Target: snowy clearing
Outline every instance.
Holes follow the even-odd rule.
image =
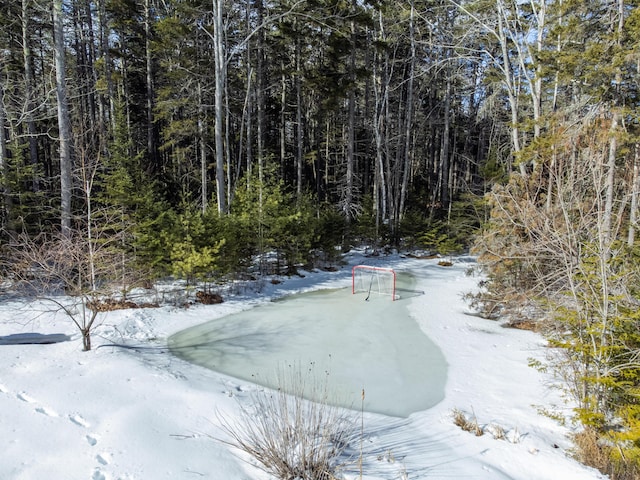
[[[544,359],[545,341],[533,332],[502,328],[499,323],[471,316],[460,295],[474,289],[478,279],[465,275],[472,259],[458,258],[452,267],[439,267],[436,261],[394,257],[365,258],[354,253],[348,259],[351,264],[335,272],[304,272],[304,277],[283,278],[280,284],[265,283],[261,294],[246,292],[215,306],[194,305],[187,309],[171,307],[124,310],[104,313],[91,352],[82,352],[82,341],[67,317],[48,313],[46,306],[9,298],[0,305],[0,337],[32,333],[69,335],[73,340],[53,344],[23,345],[0,344],[0,423],[1,479],[65,480],[69,479],[106,480],[186,479],[201,478],[232,480],[265,479],[269,476],[242,460],[226,446],[212,439],[219,434],[215,412],[233,418],[258,386],[179,360],[168,353],[165,340],[174,332],[290,294],[319,288],[346,287],[351,283],[351,265],[360,263],[411,270],[424,294],[411,299],[409,309],[421,329],[443,351],[448,367],[444,399],[434,407],[402,419],[364,412],[364,478],[368,480],[415,479],[447,479],[582,480],[606,478],[570,459],[570,430],[538,412],[543,410],[570,413],[549,378],[528,366],[530,358]],[[454,411],[477,423],[485,433],[479,437],[454,425]],[[102,346],[115,342],[144,347],[138,350]],[[348,479],[360,478],[357,470],[346,474]]]

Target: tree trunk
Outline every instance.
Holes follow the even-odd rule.
[[[384,221],[387,216],[387,184],[385,171],[384,133],[386,128],[385,119],[386,105],[388,101],[388,80],[387,73],[388,53],[382,52],[383,62],[375,61],[373,72],[373,85],[375,101],[375,115],[373,125],[373,129],[375,142],[376,160],[376,165],[374,179],[374,189],[376,224],[378,230],[380,221]],[[385,42],[384,24],[382,20],[382,12],[379,15],[380,40]]]
[[[37,167],[38,162],[37,132],[33,114],[35,108],[33,96],[33,92],[34,78],[32,64],[32,57],[30,45],[29,30],[29,21],[31,14],[29,11],[29,0],[22,0],[22,45],[25,79],[24,84],[27,110],[26,115],[29,149],[29,155],[30,163],[33,167],[32,180],[32,188],[34,192],[39,191],[39,179]]]
[[[627,243],[629,248],[633,247],[635,240],[635,234],[636,224],[638,220],[638,195],[640,191],[640,145],[636,144],[634,148],[633,174],[631,186],[631,201],[629,225]]]
[[[400,199],[398,215],[398,225],[401,220],[404,212],[410,173],[412,166],[412,146],[414,87],[414,80],[416,57],[415,29],[414,20],[415,13],[413,1],[411,1],[410,17],[409,22],[410,52],[409,67],[409,76],[407,84],[407,89],[404,125],[404,143],[403,150],[404,156],[403,175],[400,193]]]
[[[497,33],[500,44],[503,61],[502,70],[510,108],[511,118],[511,135],[513,152],[516,156],[521,150],[519,123],[519,106],[516,91],[516,87],[514,83],[508,43],[508,39],[504,24],[506,16],[504,8],[503,0],[498,0],[496,3],[498,11],[497,13],[498,21],[498,31]],[[524,163],[521,162],[519,166],[520,172],[522,176],[526,176],[526,169]]]
[[[0,185],[4,202],[4,211],[2,217],[2,227],[11,229],[10,222],[12,211],[12,205],[10,188],[8,182],[8,153],[6,145],[7,145],[7,131],[5,127],[6,117],[4,106],[4,86],[0,83],[0,173],[2,176],[2,181]]]
[[[144,22],[145,38],[145,56],[146,78],[147,137],[147,154],[150,161],[150,172],[158,173],[160,169],[159,166],[155,132],[154,117],[155,94],[153,68],[153,57],[151,49],[152,23],[151,0],[145,0],[145,18]]]
[[[109,120],[111,130],[115,130],[116,126],[116,106],[115,102],[117,97],[112,75],[111,53],[109,43],[109,28],[106,9],[106,0],[98,0],[98,19],[100,26],[100,54],[102,59],[104,79],[106,84],[106,97],[101,94],[100,102],[102,106],[105,128],[106,129]]]
[[[616,160],[618,149],[618,143],[617,134],[619,119],[619,113],[614,112],[611,127],[611,138],[609,144],[609,149],[607,161],[605,192],[605,202],[603,216],[603,224],[602,229],[604,246],[610,245],[613,239],[612,232],[612,226],[613,206],[615,191],[615,178]]]
[[[244,111],[246,115],[245,123],[246,127],[246,164],[245,174],[247,189],[250,185],[253,161],[253,118],[254,104],[253,99],[255,98],[254,91],[255,88],[253,80],[254,72],[254,66],[252,60],[252,54],[251,41],[249,36],[252,30],[251,24],[252,12],[250,4],[247,4],[245,12],[246,32],[247,41],[246,48],[246,90]],[[241,156],[242,144],[241,140],[239,150]],[[239,167],[238,174],[241,172]]]
[[[448,209],[450,200],[449,182],[450,154],[451,116],[450,112],[451,108],[451,79],[449,73],[446,80],[446,88],[444,102],[444,117],[443,121],[444,125],[441,141],[440,162],[440,201],[443,209]]]
[[[296,123],[297,137],[296,160],[296,193],[298,202],[300,202],[302,194],[303,161],[304,143],[304,134],[302,96],[302,80],[301,51],[301,41],[299,37],[296,40],[296,74],[295,78],[296,96]]]
[[[225,213],[230,212],[231,200],[230,202],[231,194],[232,175],[231,156],[231,149],[230,128],[231,122],[230,118],[231,114],[229,103],[231,96],[229,92],[229,85],[225,61],[224,101],[225,105],[224,109],[225,113],[224,144],[227,148],[224,148],[224,159],[226,168],[222,175],[226,176],[224,188],[226,197],[225,208]]]
[[[287,99],[286,76],[284,63],[281,63],[281,69],[282,71],[280,81],[281,85],[280,100],[280,166],[283,173],[286,169],[286,115]]]
[[[206,123],[206,116],[203,105],[202,91],[202,87],[199,81],[197,86],[198,102],[198,139],[200,155],[201,196],[201,210],[204,215],[208,207],[208,163],[206,139],[207,124]]]
[[[223,0],[213,0],[213,33],[215,65],[215,100],[214,104],[215,114],[215,124],[214,128],[215,142],[216,174],[216,195],[218,206],[218,213],[221,215],[227,213],[225,190],[224,157],[223,121],[224,115],[224,98],[226,63],[224,44],[223,15]]]
[[[81,329],[81,330],[83,346],[83,351],[89,351],[92,349],[91,338],[91,334],[90,329],[86,328]]]
[[[613,117],[610,129],[610,137],[607,165],[606,191],[605,198],[605,209],[603,217],[603,223],[604,239],[608,254],[610,254],[610,246],[613,241],[615,236],[612,231],[613,207],[615,192],[615,184],[616,162],[618,154],[618,131],[620,123],[622,120],[621,115],[618,109],[622,102],[619,98],[616,98],[616,104],[611,107]],[[624,32],[624,0],[616,0],[618,22],[615,26],[617,32],[616,39],[617,47],[622,48],[621,42]],[[622,74],[619,66],[615,71],[614,83],[616,90],[616,97],[620,96],[620,90],[622,83]]]
[[[53,7],[54,53],[56,76],[56,89],[59,135],[60,176],[61,196],[61,226],[63,235],[69,235],[71,228],[72,166],[72,142],[71,123],[67,100],[66,68],[63,23],[62,0],[54,0]]]
[[[345,187],[343,198],[343,209],[347,224],[350,224],[353,217],[354,199],[354,184],[355,140],[355,67],[356,59],[355,30],[355,24],[352,20],[351,25],[351,48],[349,70],[349,75],[350,85],[348,95],[348,111],[346,149],[346,164]]]

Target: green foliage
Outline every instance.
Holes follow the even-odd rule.
[[[171,270],[171,252],[174,244],[182,239],[178,227],[179,223],[178,216],[174,210],[169,208],[162,208],[163,204],[159,204],[157,209],[153,209],[147,212],[149,215],[142,217],[137,224],[135,237],[133,241],[133,246],[139,263],[146,266],[159,276],[170,274]]]
[[[460,252],[463,247],[455,241],[456,240],[448,235],[446,223],[439,221],[433,223],[431,228],[426,230],[419,235],[417,239],[418,243],[420,246],[441,254],[446,255]]]
[[[366,195],[362,200],[363,211],[357,218],[351,234],[355,239],[356,242],[361,242],[373,245],[385,245],[391,242],[389,224],[381,217],[381,213],[376,211],[372,195]],[[407,215],[412,215],[409,211]]]
[[[594,429],[605,440],[616,447],[609,451],[613,463],[640,466],[640,364],[635,360],[640,349],[640,316],[634,299],[620,293],[629,279],[637,277],[640,265],[636,262],[628,262],[634,252],[619,245],[614,254],[604,263],[596,245],[585,244],[584,249],[590,256],[585,256],[575,277],[577,303],[571,308],[557,308],[555,319],[562,327],[551,339],[552,346],[562,348],[566,354],[567,363],[566,367],[571,373],[572,397],[577,401],[576,416],[580,423]]]
[[[121,248],[135,257],[137,268],[154,271],[159,275],[167,274],[169,270],[171,245],[177,238],[169,232],[174,232],[177,220],[174,211],[155,194],[155,185],[143,171],[143,155],[136,152],[127,127],[123,102],[117,101],[115,105],[115,122],[112,139],[109,148],[110,155],[106,158],[98,176],[98,191],[96,198],[99,208],[96,214],[101,229],[119,236],[122,241]]]
[[[216,266],[217,255],[224,241],[213,247],[206,246],[198,248],[194,243],[192,238],[188,236],[181,242],[175,243],[171,252],[172,268],[172,273],[179,278],[186,278],[190,284],[196,281],[204,281],[210,278]]]
[[[463,249],[468,249],[471,245],[488,215],[488,209],[486,198],[472,193],[463,193],[452,203],[447,222],[447,234],[450,240],[456,248],[449,253],[458,253]]]
[[[480,173],[485,180],[490,184],[495,183],[503,184],[507,182],[509,177],[509,173],[505,164],[499,160],[497,151],[494,146],[489,153],[485,162],[480,169]]]
[[[407,212],[401,225],[401,232],[405,245],[423,248],[439,254],[448,255],[460,253],[469,247],[480,224],[480,216],[483,212],[482,198],[466,195],[453,203],[446,218],[434,219],[430,221],[419,212],[415,210]]]
[[[203,220],[205,229],[203,238],[207,240],[209,245],[215,245],[218,250],[218,255],[216,263],[217,270],[222,275],[241,273],[247,270],[251,263],[252,257],[258,252],[258,241],[249,218],[236,215],[228,215],[220,216],[215,209],[211,208],[204,214]]]
[[[621,447],[613,451],[615,460],[630,462],[640,466],[640,405],[634,404],[625,405],[620,408],[618,413],[621,423],[625,428],[616,431],[612,431],[607,435],[614,444]]]
[[[248,182],[242,182],[243,187],[238,189],[234,204],[233,213],[246,225],[250,225],[257,242],[258,249],[261,254],[270,251],[275,251],[286,266],[289,272],[293,273],[297,264],[306,260],[313,242],[314,233],[314,210],[310,199],[306,196],[296,200],[295,195],[286,192],[282,181],[277,178],[272,170],[266,169],[264,182],[261,186],[257,178],[253,178]]]
[[[211,278],[216,270],[218,254],[225,242],[224,238],[212,243],[206,235],[205,223],[202,213],[186,207],[184,212],[178,215],[174,234],[176,238],[171,242],[169,258],[171,263],[171,274],[177,277],[186,279],[190,284],[199,281],[205,281]]]
[[[339,259],[341,252],[339,248],[343,243],[346,227],[345,218],[335,209],[328,205],[324,205],[319,211],[314,223],[315,228],[311,244],[311,248],[320,252],[324,260],[330,263],[335,263]]]
[[[36,235],[47,228],[48,223],[56,223],[59,212],[58,205],[54,202],[54,210],[50,206],[46,191],[38,189],[35,185],[42,177],[42,169],[40,165],[31,164],[27,161],[28,153],[28,143],[17,139],[7,146],[9,157],[3,170],[2,181],[2,188],[5,194],[3,198],[4,206],[5,226],[8,231],[19,232],[26,228],[32,234]]]

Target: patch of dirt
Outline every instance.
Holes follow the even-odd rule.
[[[196,297],[199,302],[206,305],[210,305],[223,303],[223,299],[222,296],[216,293],[208,293],[203,291],[199,291],[196,293]]]
[[[540,330],[540,326],[538,322],[531,320],[525,319],[520,320],[511,320],[503,325],[506,328],[512,328],[537,332]]]
[[[87,303],[87,307],[93,311],[104,312],[126,309],[147,308],[157,308],[158,304],[148,303],[138,304],[129,300],[113,299],[108,299],[104,300],[92,301]]]

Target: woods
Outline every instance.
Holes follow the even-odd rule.
[[[133,180],[137,193],[145,191],[150,203],[164,202],[175,214],[213,209],[221,216],[238,214],[238,193],[249,184],[262,192],[269,185],[280,185],[296,211],[307,196],[315,203],[315,217],[334,212],[343,219],[344,238],[358,236],[360,220],[378,226],[374,236],[397,244],[404,235],[402,220],[410,213],[429,220],[445,217],[451,204],[463,193],[482,191],[482,180],[478,174],[493,131],[501,128],[494,119],[477,117],[482,85],[471,83],[464,73],[477,69],[473,60],[458,55],[453,44],[455,5],[447,3],[365,4],[342,2],[251,3],[143,2],[54,2],[47,4],[13,1],[2,20],[4,52],[2,62],[3,108],[3,227],[8,232],[59,224],[64,229],[76,226],[86,206],[77,169],[79,152],[98,163],[93,204],[112,202],[106,180],[117,168]],[[127,199],[118,199],[119,206],[153,221],[153,216],[141,212]],[[442,14],[447,21],[441,25],[436,16]]]
[[[148,280],[171,275],[193,282],[245,275],[255,263],[264,269],[266,254],[275,254],[280,271],[294,273],[298,265],[325,266],[354,244],[427,249],[445,254],[472,247],[486,275],[485,290],[474,300],[488,317],[506,316],[514,323],[534,322],[560,353],[549,364],[565,380],[568,394],[578,407],[575,418],[597,437],[609,463],[597,466],[616,478],[635,478],[640,467],[638,292],[637,222],[640,161],[638,141],[639,15],[637,1],[529,0],[407,0],[403,2],[330,0],[179,1],[131,0],[8,0],[0,16],[0,238],[6,272],[29,271],[29,252],[73,239],[75,258],[89,259],[75,273],[88,266],[108,266],[93,253],[106,252],[122,267],[118,272],[96,269],[76,294],[90,298],[108,282],[125,282],[125,276]]]

